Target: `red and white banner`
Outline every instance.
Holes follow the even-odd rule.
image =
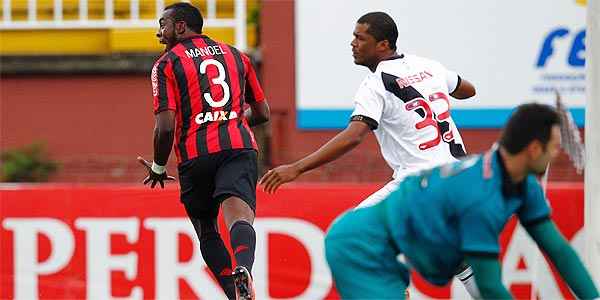
[[[177,189],[174,184],[164,190],[149,190],[142,187],[107,185],[102,186],[60,185],[1,185],[0,190],[0,249],[0,299],[214,299],[226,299],[201,258],[196,235],[179,202]],[[258,208],[255,228],[257,235],[256,259],[253,271],[258,299],[338,299],[324,256],[323,240],[326,229],[336,216],[359,202],[377,189],[378,185],[350,184],[342,185],[306,184],[283,187],[276,195],[258,194]],[[504,282],[518,298],[574,298],[543,259],[523,229],[512,219],[501,238]],[[554,211],[553,216],[562,232],[579,249],[583,241],[580,233],[583,225],[583,184],[551,185],[548,192]],[[466,292],[458,282],[441,288],[432,286],[413,275],[413,298],[464,298]]]

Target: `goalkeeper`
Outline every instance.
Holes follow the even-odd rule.
[[[481,297],[485,299],[506,299],[512,296],[501,283],[498,237],[507,221],[513,214],[517,214],[519,220],[544,253],[548,256],[578,298],[589,299],[599,298],[598,291],[581,261],[550,218],[550,211],[535,175],[542,174],[550,162],[560,151],[560,119],[555,109],[542,104],[526,104],[518,107],[509,120],[496,147],[485,154],[429,170],[407,178],[399,185],[398,189],[377,205],[347,212],[336,220],[328,231],[325,241],[326,257],[340,295],[345,299],[370,299],[403,298],[405,289],[409,283],[409,271],[412,267],[431,283],[441,285],[448,283],[464,260],[471,265]]]

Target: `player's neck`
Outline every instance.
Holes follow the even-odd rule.
[[[371,72],[375,72],[380,62],[391,59],[395,57],[398,57],[398,55],[395,50],[391,50],[384,53],[384,54],[380,56],[374,64],[367,66]]]
[[[512,183],[518,183],[522,181],[527,176],[528,172],[526,161],[526,158],[522,155],[517,154],[513,155],[509,153],[502,147],[500,147],[499,152],[500,155],[504,164],[505,169],[511,179]]]
[[[387,60],[394,58],[399,56],[396,52],[395,50],[389,50],[391,51],[386,52],[383,56],[380,61]]]
[[[190,30],[186,30],[183,34],[178,37],[178,40],[181,41],[185,40],[190,38],[197,37],[201,36],[202,34],[197,33]]]

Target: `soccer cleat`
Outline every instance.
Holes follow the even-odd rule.
[[[255,300],[255,294],[253,286],[252,278],[248,270],[243,266],[237,266],[232,273],[234,281],[236,296],[236,300]]]

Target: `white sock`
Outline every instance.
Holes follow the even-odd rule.
[[[465,287],[467,291],[473,299],[481,299],[481,294],[480,296],[479,290],[476,284],[475,278],[471,267],[470,266],[455,276],[457,278],[462,282]]]

